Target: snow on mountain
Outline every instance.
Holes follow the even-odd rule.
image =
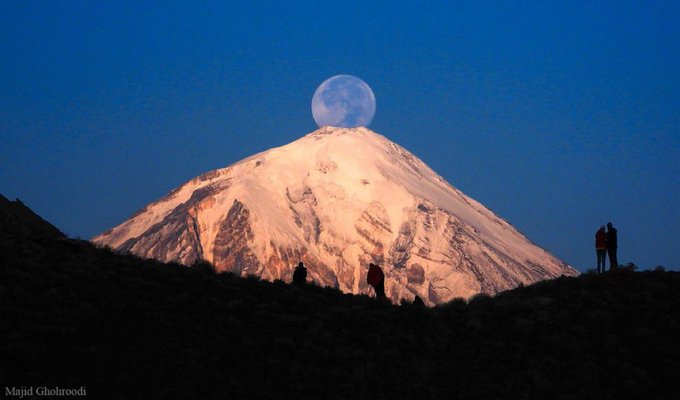
[[[324,127],[292,143],[251,156],[228,167],[209,172],[193,179],[137,213],[128,220],[93,239],[95,243],[146,257],[189,264],[204,258],[221,270],[273,279],[291,280],[293,267],[301,260],[308,266],[310,276],[316,284],[332,286],[351,293],[370,293],[365,281],[369,262],[381,264],[386,276],[386,293],[393,301],[418,295],[429,304],[438,304],[460,296],[466,298],[481,292],[493,294],[519,285],[578,272],[531,242],[508,223],[449,184],[412,153],[369,129]]]

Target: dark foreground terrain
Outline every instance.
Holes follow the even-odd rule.
[[[11,202],[0,195],[0,390],[5,394],[5,387],[87,387],[88,399],[167,398],[359,399],[366,398],[415,399],[577,399],[680,398],[680,274],[676,272],[623,272],[608,276],[586,275],[576,278],[563,278],[513,290],[492,298],[478,296],[468,304],[461,300],[433,309],[409,305],[397,306],[379,303],[369,297],[348,295],[332,289],[314,287],[296,288],[279,281],[272,283],[215,273],[206,265],[189,268],[121,255],[93,247],[89,242],[68,239],[19,202]]]

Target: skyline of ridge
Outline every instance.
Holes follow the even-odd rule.
[[[185,5],[171,2],[162,7],[137,2],[40,4],[9,0],[0,5],[0,189],[9,198],[20,198],[72,236],[90,237],[127,218],[131,213],[192,177],[231,164],[252,154],[288,143],[316,127],[309,109],[313,93],[322,81],[339,73],[358,76],[372,87],[379,105],[370,128],[407,148],[455,186],[502,216],[542,247],[583,271],[595,267],[594,232],[610,220],[620,231],[619,261],[646,267],[680,268],[680,186],[676,177],[680,176],[680,50],[680,4],[656,1],[601,4],[579,1],[562,4],[538,4],[534,2],[443,4],[328,2],[322,5],[304,1],[289,5],[272,2]]]

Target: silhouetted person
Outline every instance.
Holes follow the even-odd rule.
[[[305,268],[303,263],[299,262],[298,266],[294,269],[293,278],[293,284],[297,285],[298,286],[303,286],[306,284],[307,272],[307,268]]]
[[[380,267],[370,262],[369,266],[369,270],[367,276],[367,283],[373,287],[375,291],[377,299],[385,299],[386,297],[384,289],[384,273]]]
[[[617,244],[618,246],[617,237],[617,230],[613,226],[610,221],[607,225],[607,250],[610,260],[610,271],[614,272],[618,270],[617,252]]]
[[[414,299],[412,304],[416,306],[423,306],[425,305],[422,299],[417,295],[416,295]]]
[[[607,243],[607,235],[605,231],[605,227],[606,226],[602,225],[595,235],[595,243],[597,258],[597,272],[602,273],[606,272],[606,265]]]

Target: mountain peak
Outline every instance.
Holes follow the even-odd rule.
[[[371,133],[377,135],[375,132],[365,127],[360,127],[350,128],[330,126],[324,126],[322,127],[305,135],[305,136],[309,136],[330,135],[334,134],[338,135],[347,134],[362,134]]]
[[[271,279],[291,280],[293,266],[300,260],[308,265],[311,277],[317,284],[331,286],[353,293],[370,292],[364,278],[369,261],[382,265],[386,275],[386,291],[393,301],[418,295],[432,305],[460,297],[468,297],[480,292],[493,294],[516,286],[562,275],[576,275],[575,270],[533,244],[514,228],[482,205],[453,187],[418,158],[396,143],[364,127],[352,128],[323,127],[289,144],[254,155],[224,168],[206,173],[188,182],[134,215],[131,219],[93,239],[96,243],[164,261],[176,261],[189,265],[200,259],[210,261],[219,269]]]

